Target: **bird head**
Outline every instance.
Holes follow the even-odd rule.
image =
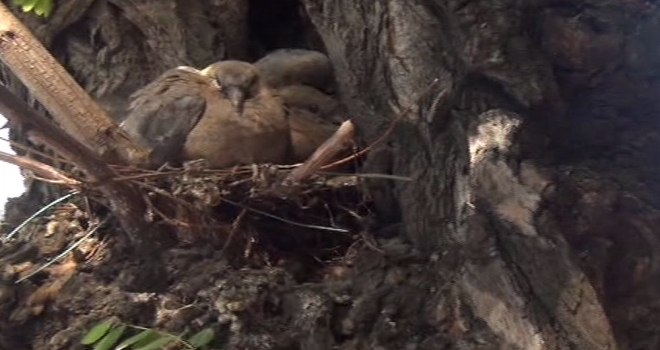
[[[201,74],[214,79],[218,85],[223,97],[229,100],[236,111],[240,115],[242,114],[245,101],[255,96],[259,93],[261,81],[258,68],[250,63],[239,61],[228,60],[215,63],[202,70]]]

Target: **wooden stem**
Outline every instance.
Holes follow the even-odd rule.
[[[114,162],[137,162],[145,157],[146,151],[134,143],[91,98],[50,54],[36,38],[10,11],[6,6],[0,2],[0,59],[25,85],[33,96],[45,107],[59,125],[78,141],[105,159]]]
[[[139,192],[134,189],[129,183],[111,181],[117,175],[107,163],[55,125],[49,120],[33,111],[21,100],[16,97],[4,86],[0,84],[0,114],[4,115],[13,125],[21,128],[29,136],[37,137],[83,170],[90,180],[107,199],[113,212],[118,218],[124,230],[133,241],[139,244],[144,243],[152,245],[157,242],[150,234],[149,226],[145,221],[142,215],[145,211],[146,206]]]
[[[307,161],[297,168],[293,170],[285,180],[285,183],[296,183],[309,176],[331,161],[338,153],[346,149],[348,145],[352,142],[355,132],[355,128],[350,120],[342,123],[342,124],[334,134],[327,140],[311,155]]]

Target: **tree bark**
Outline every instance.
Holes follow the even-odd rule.
[[[272,306],[259,290],[281,302],[281,314],[252,309],[230,314],[233,321],[226,347],[341,349],[652,349],[660,346],[656,335],[660,240],[656,232],[660,169],[656,164],[660,140],[656,131],[659,54],[655,48],[660,26],[660,10],[654,3],[630,1],[456,1],[424,0],[394,1],[302,0],[304,21],[310,20],[333,63],[340,95],[366,144],[375,141],[397,119],[394,130],[386,143],[372,150],[362,171],[410,177],[413,181],[369,180],[369,193],[378,208],[378,226],[371,234],[377,249],[363,249],[347,258],[345,273],[323,275],[324,281],[291,282],[291,276],[267,269],[232,270],[226,286],[259,280],[259,289],[215,289],[195,282],[217,304],[239,294],[253,304]],[[222,58],[257,59],[263,52],[253,47],[270,47],[264,38],[234,33],[259,23],[239,1],[187,1],[185,7],[178,1],[97,1],[68,21],[50,21],[52,30],[36,30],[85,87],[115,115],[120,115],[127,94],[165,69],[190,62],[198,67]],[[81,27],[97,34],[94,40],[78,35]],[[197,276],[199,264],[180,270]],[[232,24],[222,25],[219,20],[234,13]],[[213,277],[230,270],[215,265]],[[229,8],[214,18],[209,10]],[[204,33],[198,40],[190,40],[192,33]],[[189,290],[177,284],[177,294]],[[235,48],[218,53],[218,47]],[[224,43],[216,47],[212,37]]]
[[[5,6],[0,3],[0,57],[5,65],[27,86],[30,91],[48,110],[57,122],[74,138],[108,160],[117,162],[133,160],[145,157],[145,151],[134,145],[125,133],[119,129],[107,115],[53,58],[23,24],[19,22]]]
[[[465,4],[463,8],[452,2],[426,1],[400,2],[383,0],[351,6],[346,2],[338,4],[320,0],[306,0],[305,4],[325,43],[336,68],[341,92],[362,129],[373,130],[370,124],[384,124],[403,108],[415,103],[415,99],[433,79],[440,79],[444,88],[461,90],[447,96],[450,109],[441,109],[433,97],[420,104],[399,128],[390,148],[393,174],[413,177],[413,182],[398,185],[394,190],[402,221],[400,233],[410,240],[421,255],[437,263],[439,253],[449,250],[470,254],[456,267],[460,272],[454,282],[445,285],[475,317],[484,321],[486,329],[461,327],[457,340],[482,338],[485,332],[503,347],[524,349],[553,348],[611,349],[616,347],[609,323],[595,292],[578,266],[570,260],[570,247],[559,237],[547,237],[525,231],[535,226],[533,218],[537,203],[527,209],[518,197],[531,195],[509,187],[520,181],[517,175],[503,178],[507,170],[514,173],[523,159],[511,149],[515,140],[509,135],[512,145],[488,145],[472,152],[496,153],[482,160],[470,159],[468,137],[486,138],[490,135],[470,135],[470,129],[478,129],[488,122],[479,120],[480,113],[497,108],[510,110],[505,97],[528,112],[527,118],[535,118],[532,111],[559,104],[556,85],[553,80],[551,63],[541,57],[529,38],[515,34],[525,32],[522,23],[526,13],[506,2]],[[457,97],[475,89],[475,80],[495,81],[497,88],[484,94],[487,101],[461,100]],[[519,223],[500,213],[501,196],[514,199],[507,210],[519,211],[532,210],[531,216]],[[419,290],[422,298],[440,303],[441,296]],[[463,315],[454,322],[468,323]],[[476,208],[471,210],[471,199]]]

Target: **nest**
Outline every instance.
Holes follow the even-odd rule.
[[[360,179],[366,175],[321,173],[320,169],[333,167],[357,159],[389,134],[391,128],[378,140],[368,147],[343,159],[332,162],[353,143],[354,128],[351,121],[347,121],[301,165],[293,166],[261,165],[242,166],[229,169],[211,170],[203,160],[187,162],[180,168],[162,167],[155,171],[142,168],[114,166],[99,172],[101,178],[112,176],[111,182],[129,182],[131,187],[120,186],[122,191],[139,188],[146,207],[143,220],[163,227],[175,234],[179,242],[197,243],[201,242],[220,243],[226,249],[234,242],[249,250],[256,245],[263,247],[262,251],[304,252],[320,259],[354,242],[357,235],[367,231],[367,222],[372,222],[369,202]],[[28,158],[8,155],[14,163],[31,170],[43,180],[77,189],[86,188],[89,195],[100,194],[93,189],[97,183],[87,181],[83,172],[77,172],[77,176]],[[140,198],[120,194],[124,201],[133,201],[137,208],[141,208]],[[88,168],[94,166],[93,156],[81,152]],[[107,198],[98,195],[99,202],[107,204]]]
[[[286,183],[295,166],[255,165],[222,170],[209,170],[203,160],[184,163],[182,168],[163,167],[157,171],[116,166],[114,170],[118,176],[112,181],[125,181],[140,189],[140,193],[146,204],[145,219],[177,236],[179,245],[210,247],[213,254],[218,252],[229,261],[241,265],[271,265],[289,266],[294,275],[304,279],[314,275],[314,268],[344,262],[362,246],[359,242],[367,230],[371,215],[369,199],[362,190],[362,174],[331,174],[318,172],[297,183]],[[83,262],[88,266],[96,266],[114,255],[108,252],[109,245],[105,235],[91,236],[108,221],[108,217],[101,220],[99,212],[82,200],[82,206],[71,203],[60,204],[44,226],[39,224],[27,245],[22,241],[4,246],[0,243],[0,260],[12,268],[12,273],[21,281],[45,270],[54,278],[34,292],[30,298],[35,306],[31,312],[40,313],[47,301],[51,300],[74,274],[78,265]],[[83,178],[60,172],[61,178],[78,188],[87,188],[86,194],[104,205],[106,200]],[[37,254],[52,258],[48,263],[36,267]],[[30,252],[30,261],[22,262],[26,256],[24,250]],[[62,260],[57,265],[51,263]]]
[[[219,243],[226,248],[233,244],[241,244],[244,252],[258,245],[270,251],[304,252],[321,259],[329,258],[333,251],[351,244],[356,236],[366,230],[366,218],[371,216],[369,201],[364,192],[361,179],[354,174],[329,174],[317,173],[297,183],[287,183],[286,178],[294,168],[290,166],[264,165],[244,166],[221,170],[209,170],[204,161],[187,162],[182,168],[162,168],[157,171],[138,169],[121,169],[122,180],[128,181],[145,190],[145,198],[148,208],[145,218],[155,224],[159,223],[174,229],[179,241],[191,243]]]

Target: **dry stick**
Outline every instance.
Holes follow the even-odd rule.
[[[35,275],[39,272],[47,268],[53,264],[63,259],[67,254],[71,252],[75,249],[88,238],[95,233],[103,226],[108,222],[109,218],[110,217],[106,217],[103,221],[89,228],[87,233],[82,237],[75,242],[75,243],[59,254],[56,257],[32,271],[26,275],[22,277],[15,282],[17,284]]]
[[[137,170],[144,173],[135,174],[119,176],[111,180],[116,181],[130,181],[144,179],[181,175],[186,173],[191,174],[196,174],[210,176],[224,175],[227,176],[235,174],[248,173],[248,171],[238,172],[231,172],[224,169],[211,169],[197,170],[194,172],[185,169],[181,169],[165,171],[155,171],[139,169]]]
[[[128,184],[113,183],[108,180],[116,175],[112,169],[96,156],[101,156],[108,160],[119,160],[123,162],[139,162],[146,158],[147,153],[145,149],[132,143],[127,134],[120,129],[57,62],[30,32],[9,10],[4,4],[0,3],[0,59],[21,81],[67,132],[65,133],[34,112],[2,85],[0,100],[0,112],[13,121],[15,125],[29,126],[27,130],[34,128],[37,132],[33,134],[54,148],[84,171],[92,181],[96,181],[100,190],[108,199],[110,206],[128,235],[134,242],[143,243],[150,241],[150,237],[139,237],[144,233],[152,233],[140,215],[146,207],[138,193]],[[91,152],[87,147],[91,148],[95,153]]]
[[[338,130],[327,140],[311,155],[307,161],[297,168],[293,170],[285,180],[285,183],[295,183],[314,173],[314,172],[322,167],[327,161],[331,159],[346,147],[346,144],[352,141],[354,136],[355,130],[354,126],[350,120],[342,123]]]
[[[18,142],[2,137],[0,137],[0,141],[4,141],[8,143],[12,146],[19,149],[23,150],[27,154],[35,154],[51,161],[56,162],[64,163],[68,165],[74,165],[69,161],[56,155],[51,155],[44,152],[38,150],[33,147],[28,146]]]
[[[4,86],[0,84],[0,114],[4,115],[12,124],[21,127],[28,135],[37,137],[44,141],[57,152],[81,168],[92,181],[98,184],[98,188],[109,201],[111,209],[118,218],[127,235],[135,242],[145,243],[153,240],[148,237],[140,237],[145,233],[149,233],[148,227],[141,215],[146,207],[139,193],[126,183],[116,183],[109,180],[117,175],[105,162],[100,159],[87,148],[72,138],[49,120],[33,111],[21,100],[16,97]]]
[[[171,218],[157,208],[149,198],[145,197],[148,207],[151,209],[167,223],[173,226],[178,227],[193,228],[197,227],[202,228],[218,229],[225,228],[225,226],[221,225],[192,224]],[[136,181],[133,183],[140,187],[144,188],[171,200],[185,207],[194,210],[198,209],[192,204],[186,201],[176,197],[172,194],[164,190],[149,184]]]
[[[247,213],[247,209],[243,208],[239,214],[232,223],[231,228],[231,230],[224,244],[220,254],[222,257],[225,253],[229,246],[232,241],[235,234],[238,230],[241,224],[243,219]]]
[[[67,176],[61,171],[44,163],[25,157],[13,155],[5,152],[0,151],[0,161],[10,163],[33,172],[39,175],[49,182],[65,185],[77,189],[81,186],[81,182],[77,180]]]
[[[340,228],[328,227],[301,223],[290,220],[235,202],[224,198],[220,198],[221,201],[235,206],[244,210],[250,211],[289,224],[300,227],[336,232],[346,233],[350,230]],[[178,198],[164,190],[148,184],[137,181],[134,181],[136,185],[152,191],[155,193],[170,199],[180,204],[189,208],[195,209],[193,205],[179,198]],[[216,225],[200,225],[185,223],[184,222],[178,223],[173,219],[171,219],[159,210],[149,201],[152,209],[168,223],[176,226],[189,227],[214,228],[223,228],[226,226]]]
[[[185,227],[189,229],[190,225],[186,223],[179,220],[172,219],[156,207],[148,196],[144,196],[144,199],[148,206],[149,210],[151,210],[163,220],[172,226],[179,227]]]
[[[333,232],[346,233],[350,232],[348,229],[331,227],[300,223],[272,214],[256,209],[250,207],[221,197],[221,201],[252,212],[286,223],[291,225],[300,227],[313,229]]]
[[[346,143],[353,139],[354,127],[350,120],[343,123],[337,131],[316,150],[304,164],[293,170],[289,176],[285,179],[285,183],[294,183],[299,181],[312,174],[319,169],[328,169],[355,159],[371,150],[385,141],[393,131],[396,124],[399,121],[417,105],[422,98],[426,97],[439,82],[439,79],[435,79],[412,104],[399,113],[395,119],[391,122],[385,132],[379,138],[362,150],[352,155],[326,165],[325,162],[332,158],[346,147]]]
[[[10,11],[4,4],[0,2],[0,59],[21,81],[62,127],[77,141],[90,148],[97,154],[110,161],[138,161],[146,158],[146,150],[133,143],[130,139],[89,96],[31,33]]]
[[[338,176],[349,176],[359,178],[364,178],[381,179],[401,181],[412,181],[411,177],[400,176],[396,175],[375,173],[352,173],[348,174],[344,173],[323,171],[316,172],[321,175]]]
[[[100,170],[107,169],[106,163],[102,161],[87,148],[76,141],[52,122],[28,107],[27,104],[15,96],[4,86],[0,84],[0,114],[4,115],[11,124],[22,129],[28,137],[41,140],[47,143],[49,147],[73,163],[78,165],[89,164],[89,166],[100,166]],[[108,174],[112,171],[107,170]]]

